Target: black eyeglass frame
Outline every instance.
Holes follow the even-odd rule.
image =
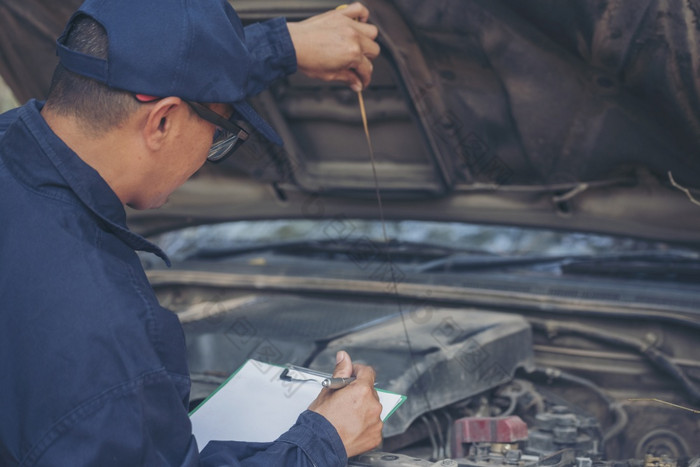
[[[219,163],[227,158],[247,140],[249,136],[249,132],[230,120],[215,112],[204,105],[197,102],[181,99],[185,102],[195,111],[199,117],[217,126],[217,131],[226,130],[231,136],[219,142],[214,141],[210,149],[207,157],[207,161],[213,163]],[[144,104],[154,102],[163,98],[140,94],[133,94],[134,98],[140,103]],[[214,140],[217,140],[215,135]]]
[[[219,127],[232,135],[228,138],[213,145],[210,149],[207,161],[213,163],[220,163],[236,151],[248,138],[249,134],[246,130],[200,103],[184,100],[195,112],[201,118],[217,126],[217,132]],[[219,148],[225,148],[223,151]]]

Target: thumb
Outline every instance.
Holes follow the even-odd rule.
[[[333,377],[337,377],[346,378],[352,376],[353,368],[351,359],[347,352],[343,351],[339,351],[336,355],[336,365],[333,373]]]

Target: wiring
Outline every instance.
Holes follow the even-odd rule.
[[[676,182],[673,176],[671,171],[668,171],[668,176],[671,183],[673,187],[681,191],[686,194],[691,203],[696,204],[694,205],[700,206],[700,202],[696,199],[688,188],[682,186]]]
[[[579,385],[587,388],[593,392],[606,403],[609,411],[613,416],[615,421],[612,426],[605,431],[603,435],[603,444],[621,433],[627,425],[628,421],[628,417],[622,405],[610,397],[605,391],[590,380],[568,373],[559,369],[548,367],[536,368],[534,372],[543,374],[549,378],[556,379]]]

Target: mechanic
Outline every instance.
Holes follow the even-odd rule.
[[[190,384],[183,331],[175,314],[160,307],[134,250],[151,252],[169,262],[162,250],[127,229],[124,204],[141,209],[160,207],[172,192],[208,160],[221,160],[244,142],[246,135],[230,116],[241,118],[272,142],[281,143],[280,138],[244,100],[274,81],[299,69],[309,76],[345,82],[357,91],[370,82],[373,60],[379,52],[376,27],[367,24],[368,10],[358,3],[293,24],[280,18],[243,28],[237,14],[225,0],[172,1],[162,0],[87,0],[70,20],[58,42],[59,60],[46,104],[34,100],[0,117],[0,356],[0,465],[135,466],[139,465],[346,466],[347,458],[377,446],[381,439],[380,405],[373,387],[374,371],[368,366],[353,364],[346,352],[338,352],[335,376],[357,375],[357,381],[340,390],[324,390],[289,430],[273,443],[211,442],[199,453],[187,413]]]

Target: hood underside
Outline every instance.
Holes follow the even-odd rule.
[[[546,0],[456,1],[368,0],[372,22],[379,27],[382,55],[376,61],[372,84],[363,93],[374,151],[377,180],[387,218],[481,222],[619,234],[700,246],[700,208],[694,198],[700,196],[700,159],[695,153],[700,137],[700,55],[696,27],[697,1],[671,5],[655,1],[553,2]],[[293,74],[251,101],[286,141],[283,149],[255,137],[244,145],[241,153],[217,167],[206,167],[171,198],[166,208],[151,212],[129,212],[133,229],[146,234],[188,224],[235,219],[335,216],[374,218],[378,216],[375,181],[356,94],[340,84],[318,82]],[[282,15],[293,21],[336,6],[331,1],[262,2],[258,0],[231,2],[246,22]],[[28,1],[3,4],[6,34],[23,32],[46,50],[46,24],[63,24]],[[0,69],[20,99],[49,81],[48,71],[37,69],[30,80],[12,80],[15,55],[2,51]]]

